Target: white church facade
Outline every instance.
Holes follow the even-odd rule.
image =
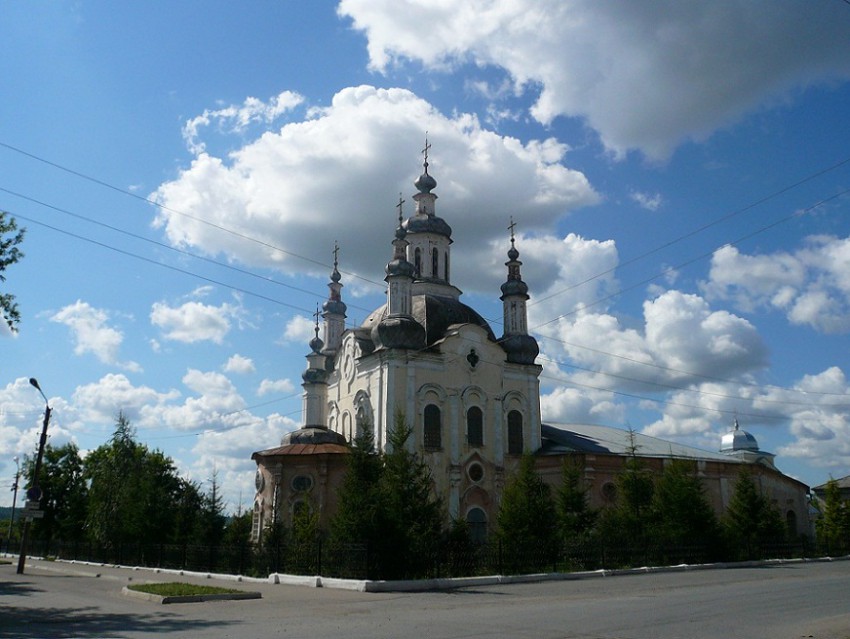
[[[542,476],[555,484],[564,454],[582,460],[593,505],[605,503],[604,487],[612,482],[623,453],[602,443],[584,450],[592,440],[564,427],[541,423],[537,341],[528,333],[526,304],[529,297],[511,224],[511,235],[500,299],[503,305],[503,334],[498,337],[479,314],[461,301],[461,291],[450,282],[452,227],[436,213],[436,180],[429,174],[426,154],[423,173],[415,182],[415,211],[405,220],[399,203],[399,220],[386,269],[387,303],[371,313],[360,326],[348,329],[336,254],[327,299],[322,308],[322,339],[318,322],[303,376],[303,427],[282,438],[280,445],[251,455],[257,464],[253,538],[274,520],[288,523],[300,503],[318,512],[322,525],[333,515],[350,443],[367,423],[372,427],[376,446],[384,451],[397,414],[402,414],[413,431],[408,443],[430,467],[435,491],[445,503],[447,521],[464,518],[481,537],[494,525],[503,485],[524,452],[535,453]],[[792,510],[805,533],[806,487],[776,470],[761,463],[759,476],[767,474],[784,511]],[[710,454],[680,446],[681,454],[712,465],[714,474],[735,476],[741,463],[757,463],[741,455]]]

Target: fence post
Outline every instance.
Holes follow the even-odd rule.
[[[316,569],[318,575],[322,576],[322,539],[318,537],[317,542]]]

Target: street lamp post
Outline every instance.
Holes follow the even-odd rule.
[[[12,488],[13,492],[13,501],[10,520],[6,551],[9,552],[11,547],[11,541],[13,530],[16,506],[16,502],[20,475],[20,465],[18,456],[14,456],[13,459],[16,465],[16,471]]]
[[[43,423],[33,475],[32,485],[27,491],[27,501],[41,502],[41,490],[39,486],[39,478],[42,461],[47,439],[47,432],[51,411],[48,400],[39,385],[38,381],[34,378],[29,379],[30,384],[37,389],[45,400],[45,410],[43,419]],[[24,525],[21,538],[19,558],[17,569],[17,574],[23,574],[24,572],[30,525],[31,525],[31,517],[25,517]]]

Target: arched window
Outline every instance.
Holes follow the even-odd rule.
[[[473,507],[467,512],[466,520],[469,527],[469,531],[471,540],[476,543],[482,543],[486,542],[487,534],[487,517],[485,512],[479,507]]]
[[[254,503],[252,518],[252,525],[251,538],[255,543],[262,544],[262,535],[264,528],[264,524],[263,501],[258,499]]]
[[[445,278],[444,278],[446,282],[450,282],[449,273],[449,255],[448,250],[445,255],[444,268]]]
[[[312,509],[309,502],[304,499],[298,499],[291,504],[291,517],[294,524],[298,520],[303,521],[312,514]]]
[[[424,410],[424,446],[426,450],[437,450],[441,449],[441,416],[439,407],[433,404],[428,404]]]
[[[788,510],[786,514],[786,524],[789,535],[793,538],[797,536],[797,518],[796,513],[792,510]]]
[[[414,252],[414,260],[415,274],[418,278],[421,274],[421,263],[422,259],[421,252],[421,248],[417,247]]]
[[[439,256],[437,248],[432,248],[432,266],[431,273],[434,278],[439,278],[438,264],[439,266]]]
[[[508,455],[521,455],[524,449],[523,440],[523,423],[522,414],[518,411],[514,410],[509,412],[508,417]]]
[[[467,412],[467,441],[469,446],[474,447],[479,447],[483,446],[483,414],[481,409],[476,406],[471,406]]]

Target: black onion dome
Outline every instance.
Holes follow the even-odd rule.
[[[486,320],[470,307],[454,298],[429,294],[413,296],[412,315],[416,322],[425,329],[425,344],[430,345],[445,337],[450,326],[457,324],[471,324],[479,326],[485,330],[489,340],[496,342],[495,335]],[[370,331],[382,321],[387,315],[387,309],[385,304],[371,313],[362,324],[362,328]]]
[[[422,193],[431,193],[429,192],[438,186],[436,180],[431,175],[427,173],[427,164],[426,166],[426,171],[418,177],[414,183],[414,186]]]
[[[376,347],[408,349],[420,349],[425,347],[425,329],[416,320],[409,316],[386,316],[371,329],[371,337]]]
[[[308,426],[286,434],[281,438],[281,446],[297,444],[309,445],[328,444],[336,444],[347,445],[347,441],[343,435],[330,430],[324,427],[316,426]]]
[[[302,374],[302,380],[306,383],[323,383],[327,382],[328,372],[325,368],[321,369],[307,368]]]
[[[329,299],[323,303],[322,307],[324,312],[335,314],[345,314],[347,310],[346,304],[340,300],[335,300]]]
[[[503,349],[507,354],[507,361],[520,364],[533,364],[539,352],[539,346],[536,340],[533,336],[525,334],[504,336],[500,343]]]
[[[413,277],[415,273],[415,266],[405,259],[394,259],[388,263],[385,270],[387,274],[391,276],[402,275],[410,277]]]
[[[501,299],[503,299],[508,296],[517,295],[525,296],[527,299],[528,288],[527,284],[521,280],[508,280],[500,286],[503,295]]]
[[[404,228],[407,233],[434,233],[450,237],[452,232],[451,226],[440,217],[418,214],[404,221]]]

